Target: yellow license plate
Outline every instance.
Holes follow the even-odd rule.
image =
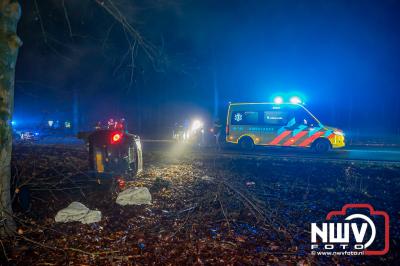
[[[97,172],[102,173],[104,172],[104,166],[103,162],[102,153],[100,152],[96,152],[96,166]]]

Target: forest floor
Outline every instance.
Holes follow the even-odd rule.
[[[144,172],[135,180],[127,182],[127,187],[148,187],[152,195],[152,204],[139,206],[117,206],[106,184],[100,184],[86,173],[88,167],[86,150],[82,147],[65,147],[37,145],[16,145],[13,155],[13,188],[20,193],[29,193],[30,211],[21,211],[24,197],[14,197],[15,218],[18,228],[17,234],[1,241],[3,248],[0,259],[4,265],[178,265],[186,264],[253,265],[289,265],[338,264],[344,265],[365,264],[400,264],[400,164],[372,164],[341,161],[334,162],[275,159],[261,160],[210,156],[199,153],[184,152],[178,155],[163,151],[144,152]],[[383,256],[322,256],[312,255],[310,249],[310,223],[323,223],[328,212],[341,209],[345,203],[369,203],[379,210],[386,211],[390,217],[390,252]],[[53,221],[57,211],[69,205],[73,201],[80,201],[89,208],[101,210],[103,217],[100,222],[87,225],[76,222],[63,224]]]

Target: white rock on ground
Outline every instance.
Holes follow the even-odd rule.
[[[152,197],[147,187],[138,187],[136,188],[130,188],[120,192],[116,200],[116,203],[123,206],[128,205],[134,205],[151,204]]]
[[[100,211],[92,210],[88,208],[83,204],[79,202],[72,202],[68,207],[63,209],[59,211],[55,217],[55,221],[58,222],[69,222],[78,221],[84,224],[88,224],[98,222],[101,220],[102,215]]]

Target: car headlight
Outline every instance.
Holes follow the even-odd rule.
[[[200,120],[194,120],[191,127],[191,131],[194,132],[202,128],[203,126],[203,122]]]
[[[333,133],[336,135],[342,136],[346,135],[341,131],[336,131],[336,129]]]

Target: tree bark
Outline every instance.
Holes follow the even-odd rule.
[[[10,190],[10,177],[11,179],[10,167],[12,147],[12,138],[11,123],[13,110],[14,92],[14,87],[15,67],[19,48],[22,43],[16,33],[17,28],[17,24],[19,20],[21,11],[19,3],[15,0],[0,0],[0,235],[3,235],[15,229],[14,222],[12,218],[12,214]]]

